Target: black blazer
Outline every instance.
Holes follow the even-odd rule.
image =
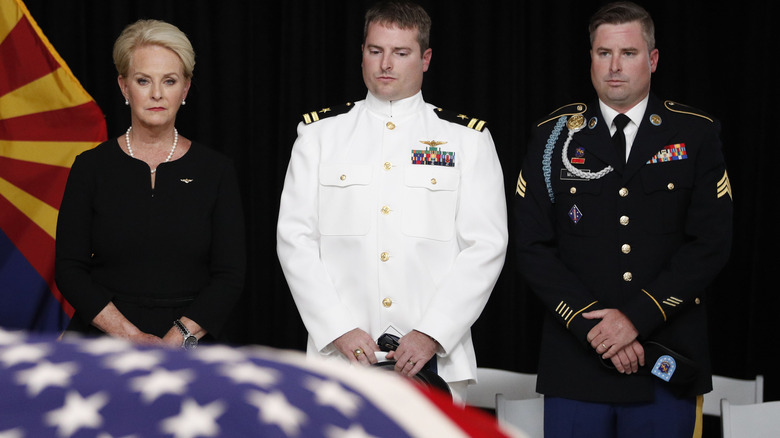
[[[549,311],[544,323],[537,390],[545,395],[600,402],[652,401],[654,376],[647,374],[623,375],[604,366],[586,340],[586,334],[599,321],[582,318],[581,313],[602,308],[619,308],[639,330],[639,341],[656,341],[697,362],[702,368],[693,381],[683,385],[669,385],[681,395],[697,395],[711,390],[705,307],[705,290],[727,260],[730,250],[732,219],[732,199],[719,137],[720,123],[701,112],[674,102],[661,102],[652,95],[623,170],[614,170],[597,179],[586,179],[564,167],[562,153],[569,131],[564,122],[582,115],[582,129],[573,134],[564,159],[576,169],[592,175],[619,160],[597,102],[590,105],[576,104],[563,107],[537,124],[519,178],[514,202],[519,270]],[[650,358],[645,368],[654,366]]]

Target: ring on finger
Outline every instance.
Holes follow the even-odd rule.
[[[601,346],[606,350],[609,348],[603,343],[601,343]]]
[[[408,360],[408,364],[412,365],[413,367],[415,364],[416,363],[411,360]]]
[[[354,350],[353,353],[356,358],[358,358],[363,354],[363,350],[359,348],[358,348]]]

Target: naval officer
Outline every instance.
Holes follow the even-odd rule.
[[[282,194],[277,232],[277,251],[286,279],[308,333],[308,355],[345,360],[364,365],[376,363],[377,339],[385,333],[400,336],[399,347],[386,357],[396,360],[396,370],[410,377],[431,363],[457,399],[465,399],[466,386],[476,378],[476,359],[470,329],[484,308],[503,265],[507,242],[506,207],[502,171],[491,136],[482,120],[442,110],[424,101],[421,91],[423,75],[430,65],[432,51],[429,47],[430,17],[420,6],[403,0],[378,3],[366,13],[361,71],[368,91],[365,100],[305,114],[294,144]]]
[[[654,41],[654,25],[648,12],[633,3],[621,2],[604,6],[591,18],[591,78],[598,97],[597,102],[569,104],[539,121],[517,182],[516,197],[518,268],[549,311],[544,322],[537,390],[545,395],[545,437],[689,437],[701,432],[701,395],[711,390],[705,307],[705,290],[727,260],[730,248],[732,217],[731,191],[721,149],[718,121],[695,109],[670,101],[658,100],[650,91],[651,74],[656,70],[659,54]]]

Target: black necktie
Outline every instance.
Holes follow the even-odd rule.
[[[629,117],[624,114],[619,114],[614,118],[614,123],[617,129],[612,138],[613,144],[614,144],[619,158],[618,163],[619,168],[621,170],[626,160],[626,140],[624,132],[624,129],[630,120]]]

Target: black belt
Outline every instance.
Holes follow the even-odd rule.
[[[130,303],[145,307],[158,307],[169,308],[181,307],[190,303],[196,299],[196,296],[164,297],[139,296],[135,295],[114,294],[113,300]]]

